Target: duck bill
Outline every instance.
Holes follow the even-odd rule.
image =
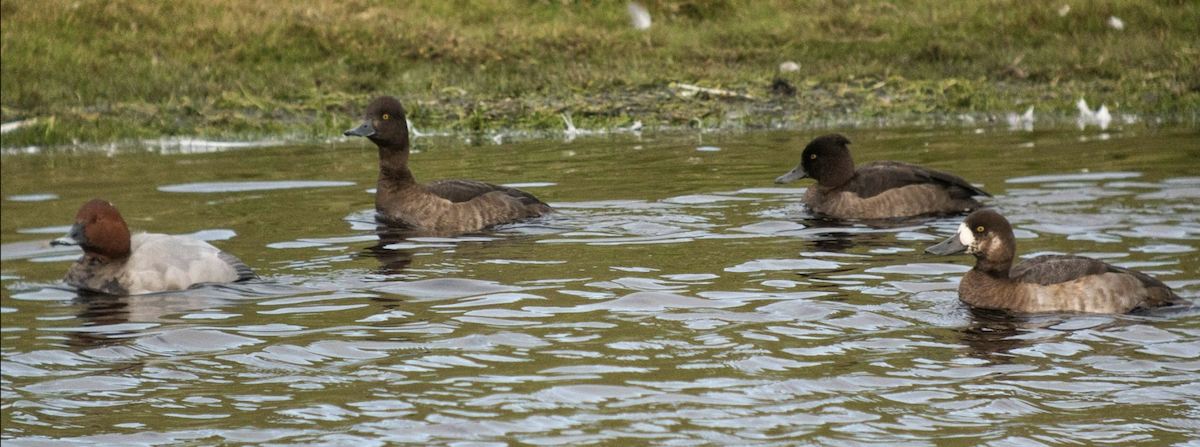
[[[776,184],[785,184],[801,178],[806,178],[808,175],[801,166],[797,166],[796,168],[776,178],[775,181]]]
[[[342,135],[348,136],[352,136],[369,137],[375,135],[375,129],[372,124],[368,119],[360,125],[354,128],[345,131]]]
[[[69,231],[67,234],[59,238],[52,240],[50,244],[52,246],[81,246],[87,244],[87,239],[83,223],[76,223]]]
[[[962,243],[958,234],[956,234],[942,242],[925,249],[926,252],[937,255],[947,255],[961,253],[965,252],[968,247]]]

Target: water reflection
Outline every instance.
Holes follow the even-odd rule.
[[[991,363],[1002,364],[1012,363],[1017,356],[1012,353],[1013,350],[1044,347],[1054,342],[1055,338],[1062,334],[1054,330],[1045,330],[1072,318],[1061,316],[1022,316],[999,310],[970,308],[972,319],[968,326],[958,331],[961,343],[967,347],[968,355]]]
[[[376,258],[381,265],[377,273],[385,275],[391,275],[400,273],[412,263],[417,247],[407,248],[402,248],[397,245],[405,242],[410,237],[410,232],[381,226],[377,228],[376,232],[379,238],[376,242],[364,250],[365,255]]]
[[[804,138],[771,134],[705,142],[721,151],[699,152],[695,141],[668,144],[645,137],[627,151],[621,143],[572,142],[573,158],[562,162],[561,146],[479,147],[486,166],[437,147],[422,152],[422,166],[440,172],[504,172],[531,164],[555,166],[530,176],[555,180],[546,192],[560,212],[548,218],[466,235],[413,234],[376,226],[369,196],[354,188],[303,188],[180,194],[159,192],[151,180],[140,189],[170,196],[172,211],[150,215],[159,222],[201,220],[219,236],[260,273],[261,282],[138,297],[82,297],[56,282],[77,254],[49,251],[35,240],[58,222],[33,219],[56,202],[5,202],[1,399],[5,446],[54,442],[149,445],[166,443],[329,444],[656,444],[920,444],[951,437],[973,444],[1017,444],[1052,438],[1076,443],[1187,442],[1193,432],[1200,342],[1195,309],[1127,316],[991,314],[969,310],[957,301],[956,284],[971,262],[924,256],[922,248],[956,231],[960,217],[849,223],[815,219],[798,203],[802,188],[756,188],[770,181],[777,146]],[[1057,154],[1080,147],[1076,137],[1043,131],[1010,139],[923,131],[912,134],[878,133],[878,148],[910,148],[927,139],[957,159],[1023,149],[1024,139],[1038,139],[1038,152],[962,165],[963,175],[1002,187],[993,203],[1013,219],[1024,255],[1051,251],[1081,253],[1150,271],[1194,301],[1200,294],[1200,208],[1194,203],[1200,179],[1175,163],[1137,163],[1137,156],[1114,161],[1110,172],[1081,173]],[[5,172],[5,194],[70,193],[41,185],[22,191]],[[1168,142],[1129,149],[1140,156],[1174,154]],[[366,163],[338,176],[361,181],[378,174]],[[284,150],[271,166],[303,164]],[[297,178],[323,179],[327,163]],[[187,177],[199,184],[228,177],[216,174]],[[666,174],[678,179],[668,191],[659,183]],[[257,194],[270,200],[241,201],[238,194]],[[530,159],[509,165],[514,152]],[[996,429],[1023,426],[1021,434]]]

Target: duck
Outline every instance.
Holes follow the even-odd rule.
[[[993,209],[973,211],[960,225],[956,234],[942,242],[928,248],[926,252],[937,255],[948,255],[966,252],[975,256],[976,264],[961,280],[958,289],[959,300],[976,308],[1025,313],[1093,313],[1122,314],[1137,310],[1183,304],[1187,303],[1160,281],[1144,273],[1111,265],[1099,260],[1075,255],[1041,255],[1024,261],[1013,267],[1016,246],[1012,227],[1007,219]]]
[[[408,165],[411,146],[405,110],[397,98],[383,95],[373,100],[366,109],[363,124],[342,133],[346,136],[365,137],[378,146],[379,170],[375,200],[377,221],[387,226],[437,233],[465,233],[545,215],[552,211],[551,207],[531,194],[519,189],[475,180],[449,179],[425,183],[418,183]]]
[[[816,214],[836,219],[884,219],[922,216],[959,214],[984,207],[974,196],[992,197],[988,193],[955,175],[916,165],[894,161],[876,161],[856,168],[848,147],[849,139],[841,134],[830,134],[817,137],[806,146],[797,167],[775,179],[776,184],[785,184],[801,178],[811,178],[818,182],[805,192],[801,200]]]
[[[93,199],[82,206],[77,212],[75,222],[66,235],[50,242],[52,246],[80,246],[84,253],[68,270],[64,281],[81,290],[112,295],[136,295],[181,290],[203,283],[233,283],[257,278],[253,271],[236,257],[215,247],[204,241],[190,237],[140,232],[132,235],[123,217],[112,203],[101,199]]]

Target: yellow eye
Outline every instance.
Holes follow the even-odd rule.
[[[815,154],[811,154],[810,157],[810,159],[816,159],[817,157],[817,155]]]
[[[382,115],[382,119],[384,120],[388,120],[390,118],[389,114],[386,113]]]
[[[981,233],[985,231],[985,227],[983,226],[978,226],[975,231]]]

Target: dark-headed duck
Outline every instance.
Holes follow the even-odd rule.
[[[1059,312],[1124,313],[1134,310],[1186,303],[1165,284],[1143,273],[1110,265],[1098,260],[1074,255],[1045,255],[1025,260],[1013,268],[1015,240],[1011,225],[1003,216],[993,210],[980,210],[969,215],[961,225],[956,235],[925,250],[930,253],[942,255],[966,252],[976,256],[976,265],[962,279],[958,289],[960,299],[968,305],[980,308],[1032,313]]]
[[[131,234],[121,215],[111,203],[97,198],[82,205],[76,216],[76,222],[66,236],[50,242],[54,245],[78,245],[84,250],[84,255],[70,267],[65,279],[68,284],[86,290],[116,295],[133,295],[185,289],[198,283],[227,283],[256,278],[251,269],[235,257],[203,241],[189,237],[144,233]]]
[[[344,135],[366,137],[378,146],[380,170],[377,185],[376,200],[377,220],[384,224],[422,231],[443,232],[468,232],[546,214],[551,211],[551,207],[527,192],[514,188],[472,180],[450,179],[423,184],[416,181],[408,165],[410,143],[405,110],[395,97],[385,96],[374,99],[366,110],[364,122],[358,127],[345,131]]]
[[[804,178],[812,178],[818,182],[806,191],[802,200],[814,213],[840,219],[877,219],[931,215],[955,214],[983,207],[973,196],[991,196],[984,191],[973,186],[958,176],[911,164],[892,161],[882,161],[869,163],[856,169],[847,145],[851,141],[839,134],[831,134],[818,137],[808,144],[803,152],[800,164],[793,170],[777,178],[775,182],[781,184]]]

